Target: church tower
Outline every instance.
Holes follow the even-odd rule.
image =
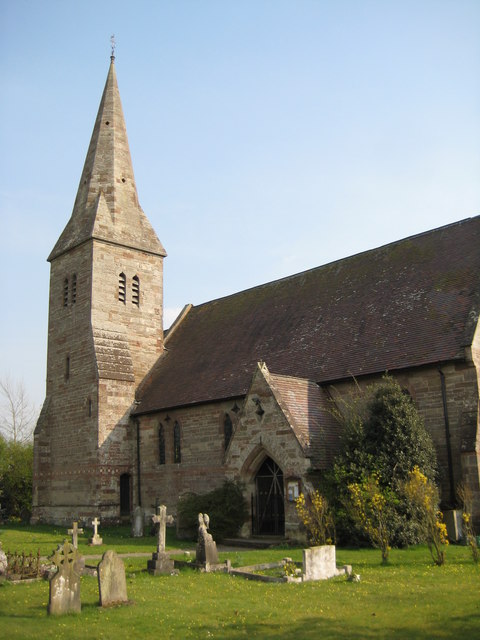
[[[48,258],[51,265],[49,311],[46,397],[35,432],[34,447],[34,495],[32,520],[61,523],[96,516],[113,521],[130,514],[135,489],[136,433],[128,419],[137,387],[163,351],[163,259],[166,253],[139,204],[112,54],[109,71],[70,219]]]

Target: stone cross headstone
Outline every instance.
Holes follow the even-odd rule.
[[[143,537],[144,533],[144,514],[143,510],[141,506],[137,506],[134,510],[132,524],[132,537]]]
[[[98,526],[100,522],[96,516],[92,522],[93,527],[94,525],[94,533],[93,537],[89,540],[89,544],[94,546],[101,545],[103,544],[103,540],[98,534]]]
[[[153,523],[158,524],[157,545],[157,552],[152,555],[152,560],[148,561],[148,571],[154,575],[169,574],[173,571],[174,563],[165,552],[166,524],[169,523],[173,523],[173,517],[166,514],[167,509],[166,505],[157,506],[157,513],[152,518]]]
[[[79,533],[83,533],[83,528],[78,528],[78,522],[73,522],[73,525],[71,529],[68,529],[68,534],[72,536],[72,544],[75,549],[78,549],[78,535]]]
[[[196,563],[204,565],[218,564],[218,554],[215,541],[210,533],[208,533],[209,522],[209,518],[208,514],[199,513],[198,516],[199,527],[198,532],[198,541],[196,553]]]
[[[100,606],[105,607],[128,602],[126,580],[124,563],[114,550],[107,550],[104,554],[97,568],[99,589]]]
[[[74,612],[76,613],[81,611],[80,589],[80,580],[82,568],[81,558],[76,548],[66,539],[63,545],[59,545],[52,557],[53,563],[57,566],[57,571],[54,576],[50,579],[49,588],[49,594],[48,613],[52,615],[60,615]]]

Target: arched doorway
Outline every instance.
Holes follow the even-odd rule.
[[[259,468],[255,478],[255,483],[256,491],[253,524],[254,534],[261,535],[284,535],[285,527],[284,498],[284,493],[283,472],[272,458],[267,457]]]
[[[130,474],[126,473],[120,476],[120,516],[130,516],[131,510],[131,478]]]

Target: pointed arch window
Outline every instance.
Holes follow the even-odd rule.
[[[180,426],[177,421],[175,421],[173,431],[173,452],[174,454],[173,459],[174,463],[181,463],[181,437]]]
[[[76,303],[77,291],[77,275],[73,273],[72,277],[71,288],[71,303],[74,304]]]
[[[126,276],[123,272],[119,274],[118,293],[118,298],[120,302],[126,303]]]
[[[224,447],[225,451],[227,449],[232,436],[233,430],[233,426],[232,421],[228,413],[226,413],[224,419]]]
[[[158,431],[158,443],[159,463],[160,465],[164,465],[166,461],[165,454],[165,437],[164,428],[162,424],[160,423]]]
[[[139,306],[140,298],[140,282],[139,278],[136,274],[132,279],[132,303],[137,306]]]
[[[63,306],[66,307],[68,306],[69,288],[69,282],[68,278],[65,278],[63,284]]]

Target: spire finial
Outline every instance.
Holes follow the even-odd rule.
[[[110,39],[111,45],[111,61],[113,62],[115,58],[115,47],[116,45],[115,36],[116,35],[112,34]]]

